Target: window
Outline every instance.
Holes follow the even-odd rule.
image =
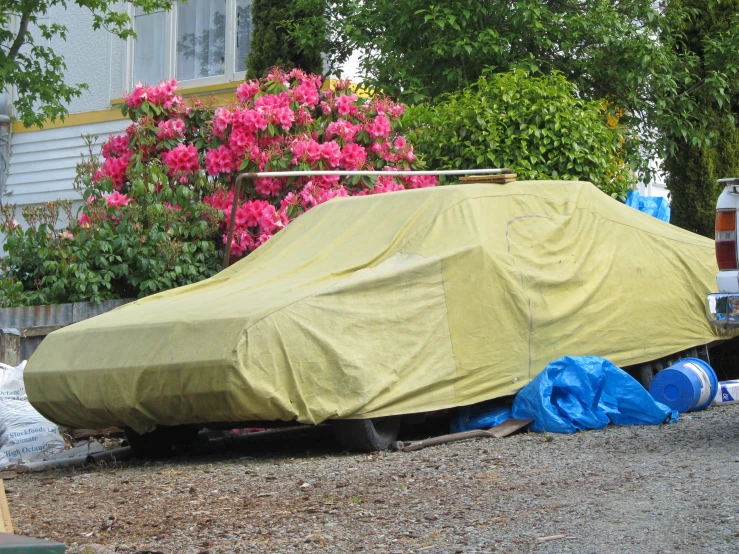
[[[139,82],[153,84],[165,79],[175,78],[187,86],[225,83],[243,79],[245,71],[252,31],[251,0],[190,0],[186,3],[176,2],[170,12],[159,11],[145,15],[139,7],[133,15],[137,39],[131,42],[130,51],[132,63],[129,78],[129,89]]]

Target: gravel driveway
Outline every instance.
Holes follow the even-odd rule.
[[[684,417],[676,424],[659,427],[615,427],[568,436],[521,434],[502,439],[481,439],[414,452],[350,455],[340,452],[327,433],[319,429],[277,442],[255,442],[208,456],[174,458],[165,462],[130,462],[114,469],[66,470],[23,476],[5,483],[17,532],[76,545],[97,544],[110,546],[97,552],[159,552],[169,554],[253,552],[308,552],[459,553],[486,552],[665,553],[739,552],[739,405],[719,407]]]

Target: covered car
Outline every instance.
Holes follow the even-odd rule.
[[[563,356],[597,355],[623,366],[649,361],[727,336],[706,320],[703,304],[717,271],[713,242],[629,208],[584,181],[521,181],[505,185],[467,184],[332,200],[305,213],[248,257],[206,281],[154,295],[50,334],[29,361],[25,377],[29,400],[45,417],[64,425],[83,428],[128,427],[140,434],[158,427],[224,422],[283,421],[318,424],[327,420],[397,421],[397,417],[471,404],[516,393],[552,361]]]

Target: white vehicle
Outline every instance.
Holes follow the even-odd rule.
[[[718,181],[726,186],[717,201],[715,230],[715,241],[716,257],[719,270],[716,277],[718,292],[707,296],[707,313],[711,324],[727,329],[739,329],[739,264],[737,246],[737,210],[739,210],[739,178],[725,178]]]

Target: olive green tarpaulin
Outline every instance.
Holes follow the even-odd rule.
[[[538,181],[503,185],[478,184],[396,192],[360,198],[338,198],[308,211],[251,255],[207,281],[155,295],[52,333],[29,361],[25,377],[29,400],[47,419],[74,427],[130,426],[141,432],[160,425],[255,420],[292,420],[315,424],[331,418],[366,418],[443,409],[516,393],[550,362],[564,355],[599,355],[621,366],[652,360],[721,338],[706,320],[703,297],[714,289],[716,267],[713,242],[641,213],[608,197],[588,182]]]

